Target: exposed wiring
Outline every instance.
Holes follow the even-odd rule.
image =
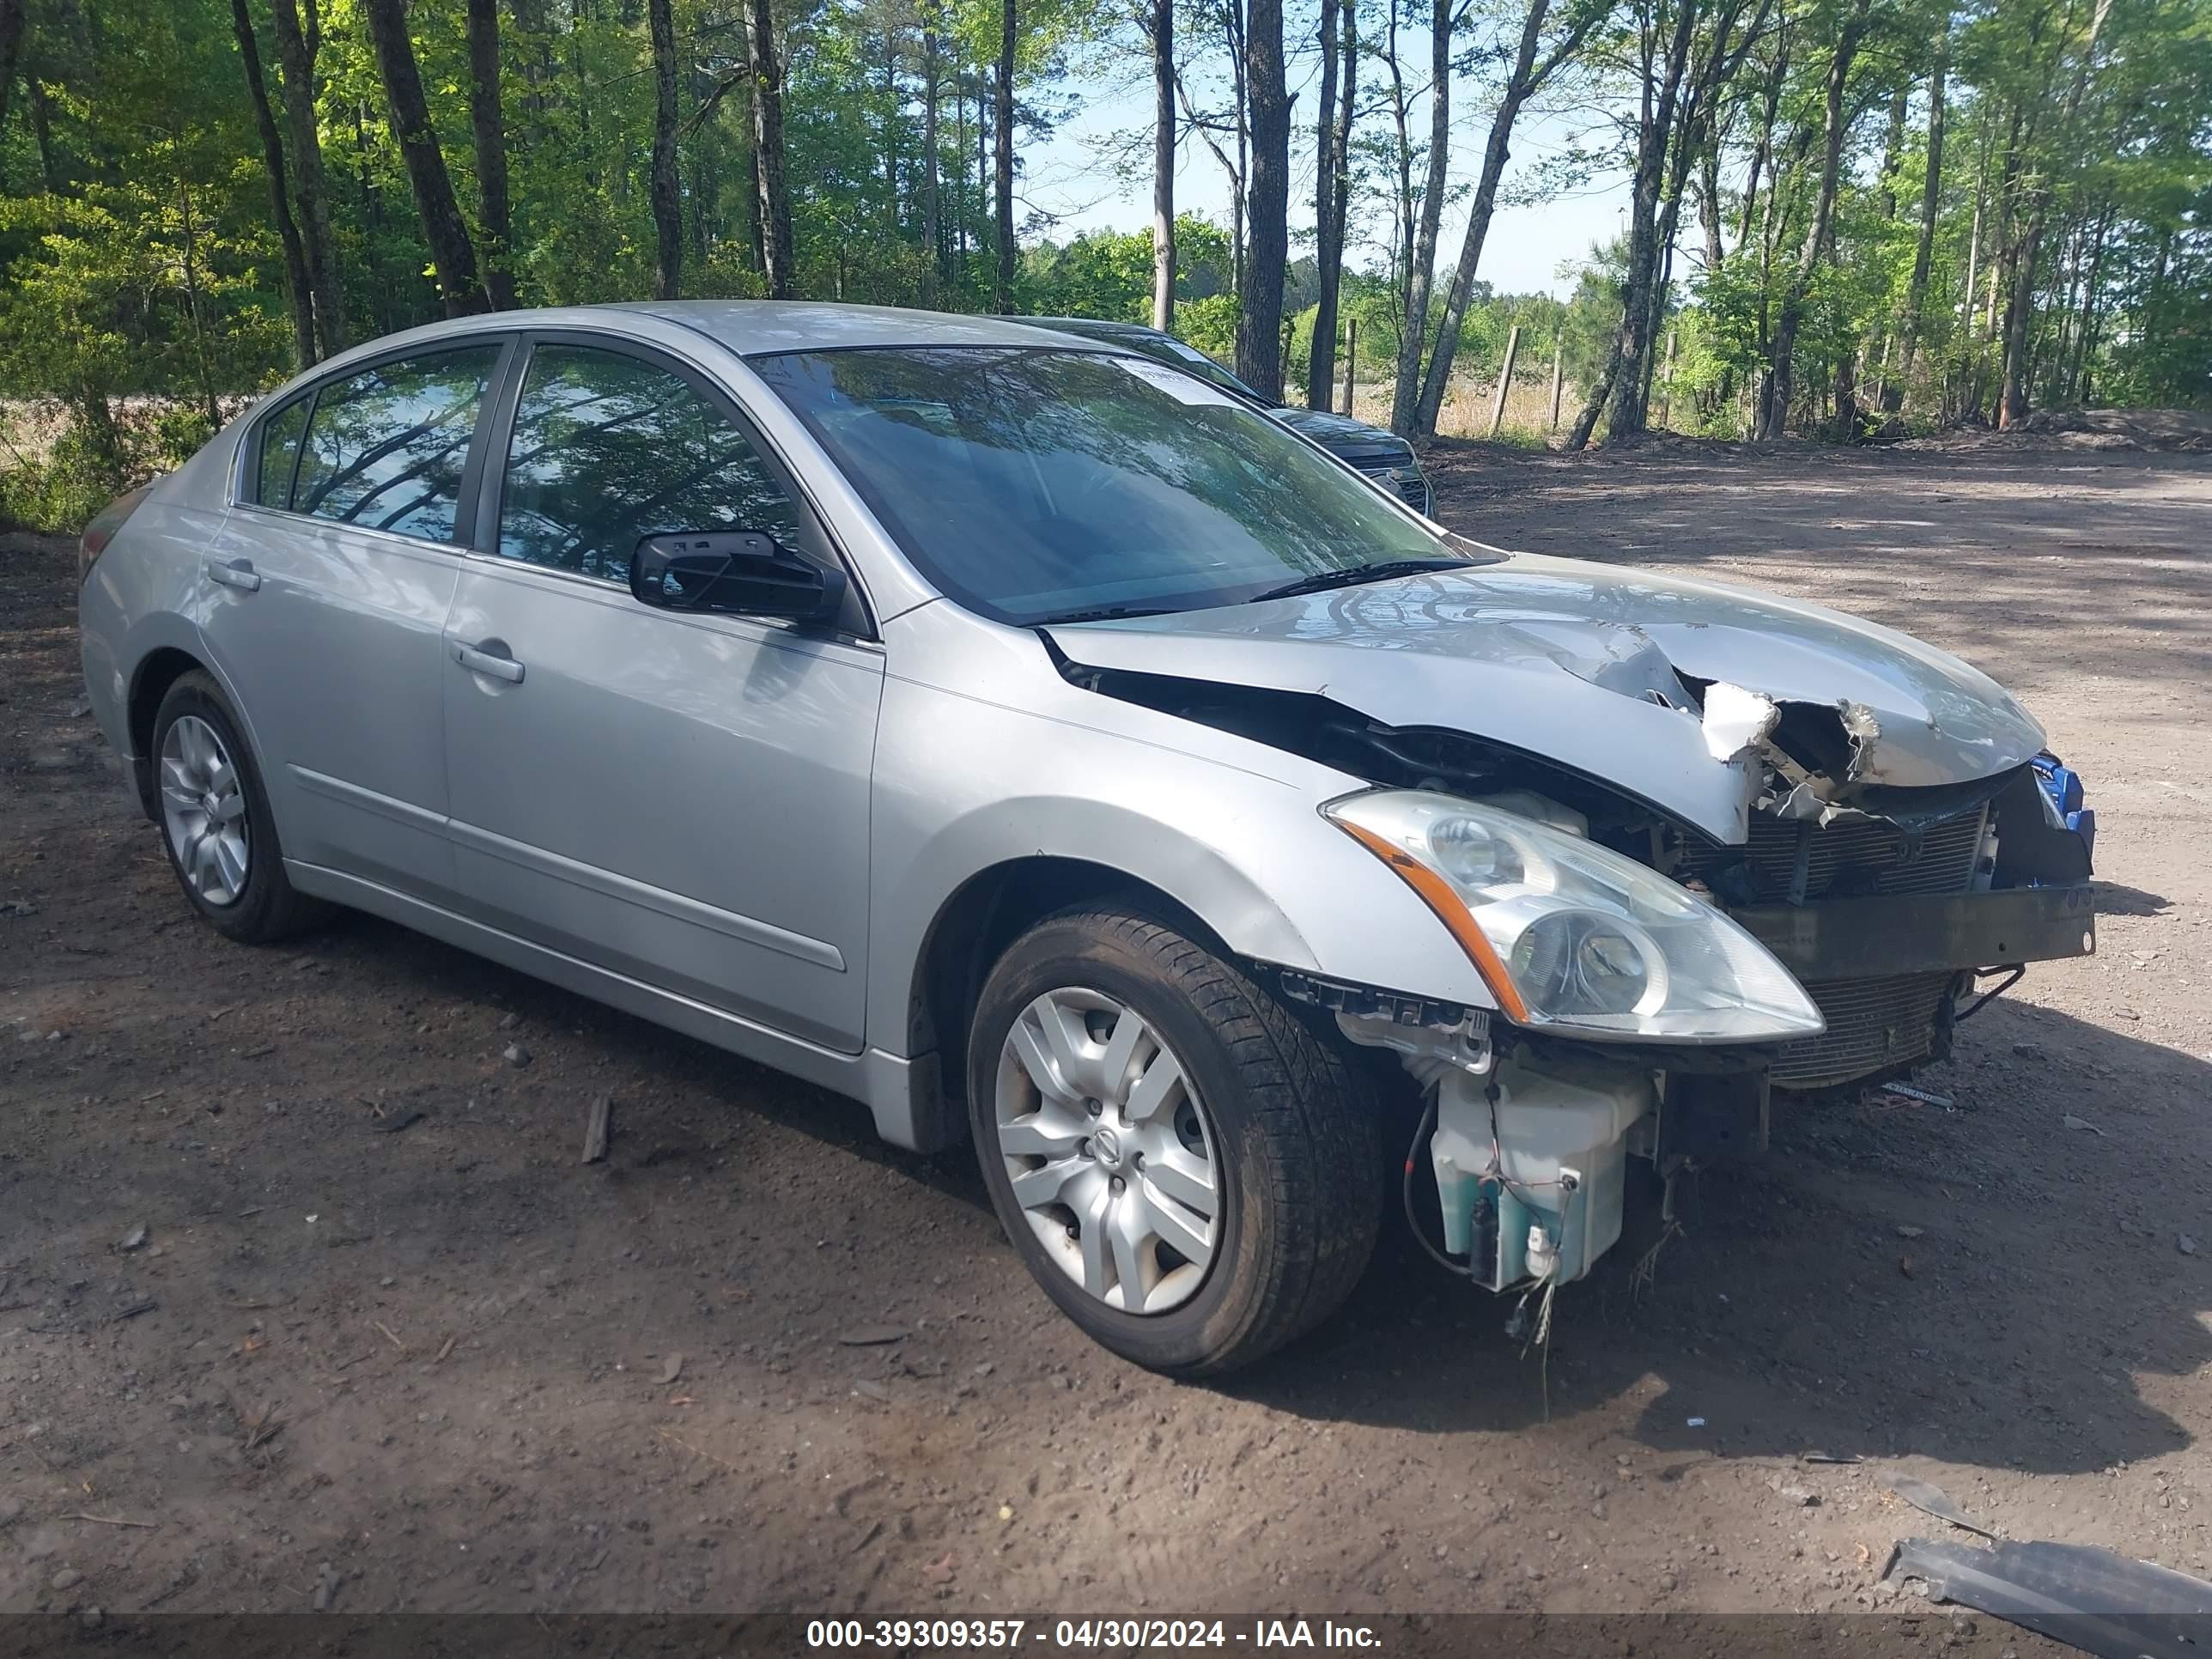
[[[1437,1093],[1431,1089],[1427,1097],[1425,1109],[1405,1160],[1401,1187],[1401,1198],[1409,1228],[1425,1252],[1438,1264],[1456,1275],[1471,1279],[1476,1276],[1473,1265],[1458,1263],[1428,1240],[1415,1212],[1413,1203],[1413,1178],[1419,1154],[1432,1133],[1437,1115]]]

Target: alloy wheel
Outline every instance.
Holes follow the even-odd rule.
[[[247,884],[251,854],[246,804],[238,771],[216,728],[196,714],[181,714],[167,727],[160,754],[160,783],[165,829],[179,866],[193,891],[208,904],[221,907],[237,902]]]
[[[995,1109],[999,1149],[1015,1201],[1054,1262],[1094,1298],[1123,1312],[1155,1316],[1185,1303],[1203,1283],[1222,1233],[1222,1181],[1214,1134],[1187,1070],[1147,1021],[1132,1008],[1097,991],[1068,988],[1038,995],[1023,1010],[1005,1039],[998,1070]]]

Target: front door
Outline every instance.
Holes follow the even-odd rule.
[[[830,557],[819,526],[723,395],[685,368],[600,345],[550,339],[534,346],[486,489],[496,489],[496,558],[470,561],[447,623],[443,691],[451,833],[462,902],[483,921],[577,957],[842,1052],[860,1051],[864,1016],[870,775],[883,673],[880,651],[850,631],[804,631],[776,623],[645,608],[628,592],[629,556],[643,535],[680,530],[761,529],[795,552]]]
[[[471,343],[386,361],[308,388],[251,428],[239,501],[203,556],[199,623],[210,658],[231,684],[255,741],[288,860],[336,869],[413,894],[443,899],[453,882],[446,814],[441,632],[464,566],[462,516],[471,439],[504,348],[499,342]]]

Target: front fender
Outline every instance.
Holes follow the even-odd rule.
[[[905,1054],[909,1012],[930,932],[946,905],[970,879],[1002,864],[1042,856],[1079,860],[1122,872],[1173,897],[1241,956],[1313,974],[1485,1008],[1495,1006],[1464,952],[1412,890],[1361,846],[1318,814],[1322,802],[1361,787],[1362,781],[1245,739],[1068,686],[1046,665],[1012,701],[948,690],[894,673],[887,682],[877,751],[872,850],[870,1045]]]

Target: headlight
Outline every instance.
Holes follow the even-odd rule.
[[[1431,792],[1384,790],[1345,798],[1322,808],[1325,815],[1375,853],[1420,895],[1461,942],[1506,1015],[1519,1023],[1601,1037],[1669,1042],[1771,1042],[1820,1034],[1824,1018],[1796,980],[1763,946],[1726,915],[1647,867],[1611,850],[1513,813]]]

